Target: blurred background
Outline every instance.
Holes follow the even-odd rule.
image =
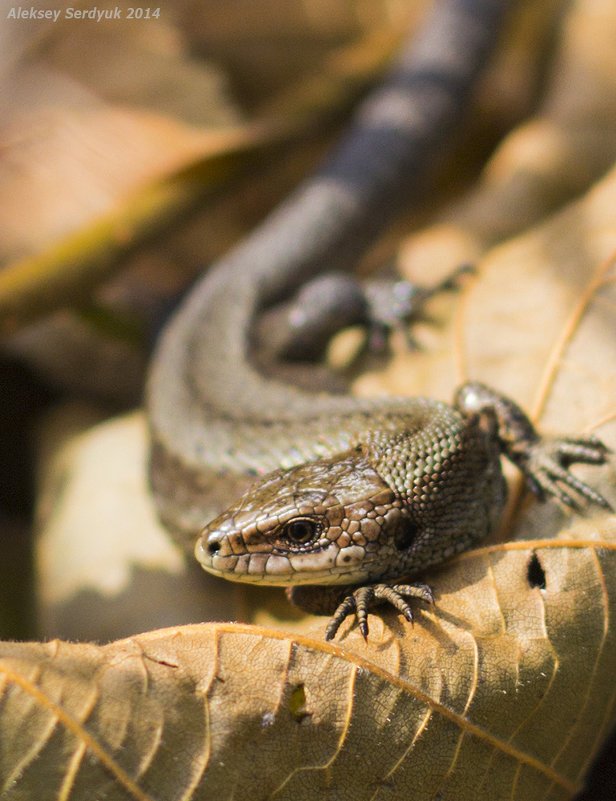
[[[0,639],[64,636],[104,640],[153,625],[182,622],[183,610],[168,619],[137,615],[135,595],[120,598],[138,572],[132,551],[119,566],[108,553],[93,560],[103,576],[90,574],[91,542],[118,551],[108,523],[97,529],[110,507],[123,520],[123,532],[157,527],[154,521],[131,516],[107,485],[116,478],[121,492],[147,495],[144,477],[145,431],[121,416],[141,406],[149,354],[165,318],[198,274],[260,220],[315,164],[342,128],[355,101],[375,82],[408,32],[416,28],[430,3],[424,0],[190,0],[136,9],[123,2],[53,6],[37,2],[19,6],[0,0],[0,568]],[[616,5],[610,0],[523,0],[517,3],[456,144],[424,203],[407,211],[365,258],[364,271],[395,257],[402,272],[413,277],[475,259],[493,245],[526,230],[583,193],[610,170],[616,151]],[[166,551],[159,531],[154,548],[149,540],[138,547],[142,569],[184,576],[177,555]],[[130,476],[120,476],[117,459],[131,465]],[[587,798],[611,797],[596,784]],[[107,463],[102,443],[108,443],[113,458]]]

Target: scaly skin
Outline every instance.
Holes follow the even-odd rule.
[[[422,198],[426,178],[455,132],[476,79],[496,37],[509,0],[437,0],[416,41],[402,53],[385,82],[360,107],[350,131],[328,161],[269,218],[198,283],[163,334],[154,356],[148,389],[148,407],[152,440],[150,478],[159,514],[179,543],[191,551],[203,524],[230,509],[207,527],[196,548],[203,566],[229,578],[292,585],[292,599],[313,610],[329,612],[336,592],[341,603],[326,633],[331,638],[346,615],[356,611],[365,635],[369,605],[385,600],[411,618],[407,596],[431,600],[430,589],[420,584],[391,585],[385,582],[418,572],[477,542],[491,530],[506,497],[498,456],[502,451],[524,471],[535,491],[571,504],[576,493],[604,506],[607,502],[567,472],[574,461],[603,463],[606,449],[590,437],[544,443],[513,403],[478,385],[466,385],[453,407],[428,399],[361,399],[315,391],[308,393],[260,371],[254,362],[255,324],[271,308],[326,271],[348,269],[404,201]],[[243,495],[258,476],[263,480]]]
[[[388,417],[406,413],[407,399],[381,401],[329,395],[325,392],[306,393],[260,372],[253,360],[255,322],[275,303],[288,299],[294,291],[325,271],[350,269],[377,233],[407,201],[424,197],[425,181],[451,139],[468,104],[469,95],[498,34],[509,0],[437,0],[415,40],[404,48],[384,82],[360,106],[353,124],[330,158],[239,246],[208,270],[164,331],[153,358],[147,393],[151,438],[150,481],[161,518],[182,548],[191,551],[201,527],[235,500],[255,476],[346,450],[358,433],[368,427],[375,431]]]
[[[408,399],[406,413],[388,417],[378,428],[367,427],[350,440],[350,449],[286,470],[274,471],[252,485],[236,503],[205,527],[194,551],[205,570],[235,581],[292,586],[291,600],[311,612],[335,613],[325,635],[331,639],[346,616],[356,611],[363,636],[368,634],[367,611],[373,605],[387,600],[412,621],[412,612],[405,595],[431,601],[431,589],[424,584],[392,584],[388,581],[417,574],[482,540],[493,528],[507,497],[500,457],[503,453],[524,472],[532,489],[541,497],[552,495],[568,506],[578,507],[575,495],[610,510],[606,499],[567,470],[573,462],[603,464],[608,450],[594,435],[543,440],[522,410],[512,401],[477,381],[464,384],[456,394],[456,408],[428,399]],[[344,585],[340,591],[326,591],[319,585]]]

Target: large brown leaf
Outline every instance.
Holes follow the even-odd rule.
[[[426,577],[435,587],[436,607],[419,611],[413,628],[392,612],[370,616],[370,637],[366,645],[350,620],[334,645],[323,642],[324,620],[311,617],[285,631],[237,624],[207,624],[162,630],[101,647],[71,644],[3,644],[0,661],[4,678],[0,714],[2,798],[149,798],[161,801],[174,798],[387,799],[569,799],[579,789],[589,765],[616,717],[614,606],[616,602],[616,525],[613,515],[583,518],[562,512],[555,504],[528,504],[520,514],[517,493],[503,529],[508,541],[497,541],[462,556]],[[457,337],[469,373],[502,386],[542,415],[542,428],[577,430],[592,426],[614,446],[614,269],[609,257],[616,244],[616,173],[579,202],[545,225],[489,255],[480,266],[481,278],[469,288]],[[588,468],[588,478],[614,500],[614,477],[610,468]],[[433,372],[420,378],[437,393],[443,359],[436,349]],[[415,357],[421,368],[433,363],[424,355]]]
[[[433,576],[438,588],[436,611],[423,614],[412,632],[388,615],[386,626],[373,621],[369,646],[354,631],[341,646],[324,643],[320,636],[310,637],[233,624],[204,624],[154,632],[101,647],[79,644],[2,644],[0,666],[3,678],[0,720],[2,798],[209,799],[241,798],[312,799],[430,799],[571,798],[591,757],[614,720],[616,640],[610,626],[616,612],[616,526],[610,525],[601,536],[593,526],[581,524],[560,540],[496,546],[470,554]]]

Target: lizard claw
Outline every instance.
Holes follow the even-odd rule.
[[[351,614],[356,614],[360,631],[366,641],[369,630],[367,619],[368,611],[374,606],[384,603],[389,603],[402,614],[409,622],[413,623],[413,614],[412,609],[406,598],[417,598],[430,604],[434,602],[432,590],[428,585],[422,583],[404,584],[390,584],[381,583],[359,587],[345,597],[343,601],[339,604],[326,629],[325,636],[326,640],[331,640],[336,634],[342,622]]]
[[[367,279],[361,283],[366,300],[366,318],[365,322],[368,332],[367,348],[369,352],[379,354],[386,352],[390,335],[395,330],[403,330],[409,350],[416,350],[420,347],[409,329],[409,325],[416,319],[430,320],[424,313],[424,307],[427,301],[434,296],[447,291],[454,291],[460,289],[460,279],[463,275],[474,272],[474,268],[468,264],[459,265],[435,285],[428,287],[416,285],[402,279],[385,277]]]
[[[572,474],[568,469],[571,464],[580,463],[601,465],[607,462],[610,451],[594,434],[587,436],[562,437],[551,439],[540,439],[527,445],[524,460],[519,463],[528,480],[531,489],[541,500],[547,495],[552,495],[565,505],[576,510],[580,507],[578,500],[566,490],[572,490],[586,500],[613,512],[613,507],[600,493]]]

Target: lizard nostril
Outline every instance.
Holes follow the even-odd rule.
[[[208,540],[206,547],[207,552],[209,555],[213,555],[217,553],[221,548],[221,542],[216,539]]]

